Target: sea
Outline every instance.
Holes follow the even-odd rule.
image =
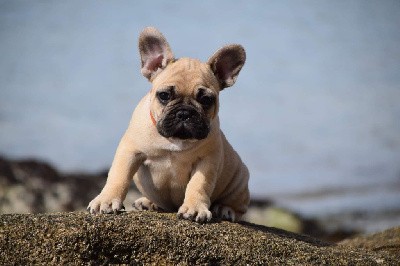
[[[36,158],[50,162],[65,172],[83,171],[94,172],[109,168],[119,140],[126,129],[134,107],[152,86],[140,73],[140,60],[137,47],[138,36],[145,26],[154,26],[164,33],[176,57],[193,57],[205,61],[219,48],[230,43],[240,43],[246,48],[247,60],[235,85],[222,91],[220,95],[220,110],[221,128],[250,170],[251,176],[249,186],[253,198],[273,200],[277,205],[294,211],[306,217],[333,217],[354,212],[375,218],[374,222],[359,224],[364,231],[372,232],[400,224],[400,1],[346,1],[288,0],[260,1],[119,1],[40,1],[0,0],[0,154],[12,158]]]

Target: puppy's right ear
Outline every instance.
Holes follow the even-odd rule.
[[[139,40],[139,50],[141,58],[141,74],[151,81],[152,81],[156,75],[162,71],[168,64],[170,62],[174,60],[174,56],[167,41],[160,31],[153,27],[146,27],[140,35]]]

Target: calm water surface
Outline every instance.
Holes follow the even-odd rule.
[[[309,216],[333,214],[348,211],[395,212],[400,206],[400,1],[267,1],[224,1],[135,3],[127,1],[100,2],[96,1],[0,1],[0,153],[15,158],[31,156],[48,160],[64,171],[95,171],[109,167],[119,140],[127,126],[133,108],[151,86],[140,74],[136,40],[142,28],[148,25],[156,26],[166,35],[177,57],[190,56],[205,60],[218,48],[227,43],[241,43],[247,49],[247,62],[241,73],[235,86],[222,91],[220,115],[224,132],[251,170],[250,190],[255,197],[272,197],[280,204]],[[397,223],[397,217],[386,224]]]

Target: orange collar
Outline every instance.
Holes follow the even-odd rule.
[[[156,125],[156,121],[151,111],[150,112],[150,117],[152,122],[155,127]]]

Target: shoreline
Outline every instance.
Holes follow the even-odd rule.
[[[85,210],[88,202],[100,192],[106,180],[107,170],[100,171],[96,173],[62,173],[48,163],[33,158],[25,159],[9,159],[0,155],[0,196],[0,209],[0,213],[43,213],[80,211]],[[371,233],[384,230],[400,224],[400,214],[400,209],[390,212],[383,210],[379,212],[352,211],[342,212],[326,215],[305,215],[294,208],[289,208],[270,198],[257,196],[251,198],[249,210],[244,219],[246,221],[267,226],[277,227],[294,232],[307,234],[322,239],[333,241],[338,241],[350,236],[361,233]],[[126,210],[132,210],[131,205],[140,195],[133,183],[125,201]],[[323,197],[323,193],[318,197],[311,196],[318,200]]]

